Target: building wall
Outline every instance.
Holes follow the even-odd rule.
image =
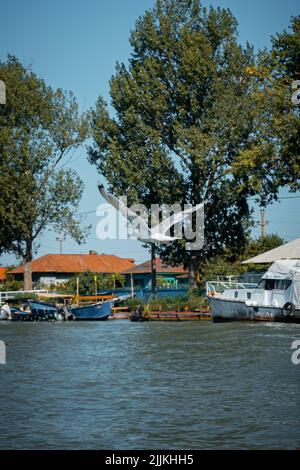
[[[42,284],[46,286],[50,286],[52,284],[59,284],[67,282],[74,274],[72,273],[33,273],[32,275],[32,279],[34,286],[38,283]],[[23,274],[13,274],[14,278],[19,281],[23,281]]]
[[[149,274],[134,274],[132,275],[133,279],[133,282],[134,288],[146,288],[150,283],[151,285],[151,275]],[[130,288],[131,288],[131,275],[126,273],[125,278],[125,287]]]
[[[178,287],[174,288],[170,287],[171,288],[158,288],[156,295],[158,299],[165,297],[188,297],[188,287]],[[134,294],[136,299],[142,299],[145,301],[149,301],[152,297],[151,288],[138,288],[138,287],[134,289]],[[118,295],[126,295],[131,294],[131,289],[126,287],[122,288],[118,288],[113,290],[114,293]],[[109,290],[104,290],[103,293],[111,294],[113,292]]]
[[[38,282],[46,286],[61,284],[68,282],[70,278],[74,276],[74,274],[72,273],[34,273],[33,276],[33,281],[34,283]]]
[[[151,289],[151,273],[133,273],[133,282],[134,288],[139,289],[139,288],[146,289]],[[176,288],[180,285],[182,285],[176,278],[176,274],[162,273],[158,273],[156,277],[164,279],[165,287]],[[131,275],[126,273],[125,278],[125,287],[130,288],[131,287]]]

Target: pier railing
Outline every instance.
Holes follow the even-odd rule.
[[[238,281],[231,281],[233,280],[226,281],[222,281],[218,280],[216,281],[207,281],[206,286],[206,292],[208,296],[211,294],[220,293],[227,289],[252,289],[258,286],[257,285],[256,283],[246,283]]]
[[[21,295],[25,297],[27,293],[28,294],[34,294],[38,295],[39,294],[47,294],[48,292],[48,290],[44,290],[40,289],[42,290],[31,290],[11,291],[0,291],[0,305],[9,299],[12,299],[16,297]]]

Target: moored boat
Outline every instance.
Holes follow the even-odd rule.
[[[9,306],[6,302],[5,304],[1,305],[0,308],[0,321],[3,321],[11,319],[11,314]]]
[[[267,321],[300,322],[300,260],[280,260],[273,263],[263,276],[261,281],[256,287],[251,289],[243,287],[226,289],[221,293],[212,292],[208,288],[208,295],[212,313],[212,317],[214,321],[257,320]]]
[[[28,300],[28,306],[29,306],[32,317],[35,320],[55,320],[58,312],[56,307],[50,304],[45,303],[36,301]]]
[[[88,305],[75,307],[71,307],[69,311],[73,316],[75,320],[80,321],[84,320],[89,321],[97,321],[106,320],[110,316],[112,311],[113,301],[109,301]]]
[[[19,308],[14,307],[10,307],[11,317],[9,318],[13,321],[32,321],[34,320],[33,316],[30,311],[25,311]]]

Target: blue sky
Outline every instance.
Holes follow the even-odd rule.
[[[109,102],[109,89],[108,82],[114,71],[116,61],[126,62],[130,54],[129,35],[137,18],[154,5],[154,0],[59,0],[12,0],[0,2],[0,61],[5,60],[7,53],[14,54],[26,65],[31,64],[34,71],[52,86],[73,90],[83,111],[94,104],[100,94]],[[214,0],[203,4],[229,8],[239,21],[239,40],[243,45],[247,40],[257,48],[269,47],[271,36],[288,28],[291,16],[300,13],[297,0]],[[68,238],[64,244],[64,253],[86,253],[90,248],[100,253],[113,253],[122,256],[130,256],[141,262],[148,258],[148,251],[143,249],[140,243],[133,240],[111,241],[99,241],[94,230],[98,219],[91,213],[85,221],[94,225],[86,244],[80,247]],[[265,217],[269,222],[266,228],[267,233],[277,233],[289,241],[300,236],[300,219],[299,214],[300,198],[283,200],[267,208]],[[97,183],[99,176],[86,160],[86,150],[82,149],[74,154],[70,165],[79,172],[85,183],[85,190],[80,206],[80,211],[93,211],[102,201],[97,190]],[[56,239],[57,235],[47,230],[39,241],[40,245],[38,255],[59,252],[59,245]],[[4,254],[0,259],[1,264],[15,262],[15,257]],[[257,227],[253,232],[256,237],[260,233]],[[286,197],[290,195],[284,190],[280,195]],[[259,220],[259,212],[256,207],[256,219]]]

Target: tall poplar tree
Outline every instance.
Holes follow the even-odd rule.
[[[261,170],[268,157],[264,144],[264,135],[260,130],[265,118],[270,112],[261,96],[264,92],[264,84],[254,71],[257,67],[257,60],[250,44],[243,47],[238,43],[236,20],[228,9],[203,8],[199,0],[157,0],[155,7],[139,18],[130,37],[132,51],[128,64],[117,64],[115,73],[110,82],[111,103],[115,112],[109,113],[107,106],[100,97],[93,112],[92,127],[94,143],[89,150],[89,159],[106,178],[115,194],[129,195],[134,202],[174,202],[196,204],[207,198],[205,210],[205,244],[202,250],[187,253],[184,240],[159,247],[162,258],[174,263],[182,262],[189,268],[190,278],[196,281],[198,268],[205,260],[222,252],[226,245],[237,251],[245,244],[251,216],[247,198],[260,192],[264,186],[266,174]],[[253,151],[264,149],[260,160],[252,161]],[[151,193],[153,180],[155,191]]]

